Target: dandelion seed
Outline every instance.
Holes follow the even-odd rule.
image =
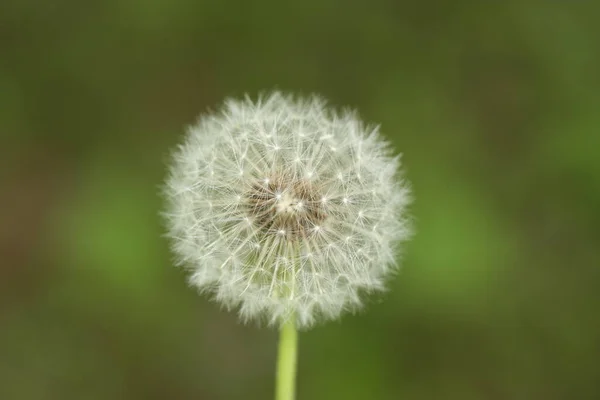
[[[405,210],[410,201],[410,190],[400,174],[400,162],[375,128],[364,126],[353,112],[336,113],[325,107],[324,101],[315,96],[302,100],[276,92],[256,100],[229,100],[218,113],[203,116],[188,130],[184,143],[175,151],[165,189],[168,206],[166,214],[168,231],[178,263],[192,270],[190,282],[201,290],[212,293],[216,300],[228,308],[237,308],[243,320],[265,320],[278,326],[293,316],[298,328],[305,328],[320,320],[336,319],[343,311],[361,306],[361,293],[380,290],[384,281],[397,264],[394,259],[400,243],[410,237]]]

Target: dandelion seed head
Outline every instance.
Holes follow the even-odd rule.
[[[299,328],[307,328],[317,321],[337,318],[345,311],[360,307],[362,293],[382,290],[385,279],[397,268],[398,245],[411,235],[405,210],[410,202],[410,189],[400,172],[400,161],[380,135],[377,128],[366,126],[351,112],[338,113],[328,108],[320,97],[296,98],[276,92],[257,99],[227,100],[219,112],[201,116],[196,124],[190,127],[183,143],[174,152],[164,192],[168,205],[165,213],[169,237],[178,263],[190,270],[190,284],[210,294],[228,309],[237,309],[244,320],[263,320],[276,325],[295,317]]]

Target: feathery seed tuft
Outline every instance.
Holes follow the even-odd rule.
[[[184,142],[174,153],[165,189],[168,205],[166,213],[168,232],[178,263],[191,271],[190,282],[201,290],[209,292],[226,308],[237,308],[245,321],[265,319],[272,324],[280,324],[290,317],[296,318],[299,328],[307,328],[319,319],[335,319],[344,311],[361,306],[360,293],[381,290],[386,277],[395,269],[398,245],[410,236],[405,207],[410,203],[410,188],[400,175],[400,161],[374,127],[367,127],[351,112],[337,113],[326,108],[324,101],[315,96],[302,100],[276,92],[256,100],[228,100],[219,113],[200,116],[197,124],[189,128]]]

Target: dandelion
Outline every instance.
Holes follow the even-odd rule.
[[[316,322],[337,318],[346,310],[361,307],[363,294],[384,289],[384,281],[397,267],[398,244],[410,237],[405,210],[410,200],[410,189],[400,174],[400,157],[394,155],[375,127],[365,126],[353,112],[333,112],[318,96],[302,99],[275,92],[257,99],[227,100],[219,112],[201,116],[197,123],[189,128],[184,142],[174,153],[165,192],[168,203],[166,215],[169,236],[179,264],[190,270],[190,283],[229,309],[237,309],[243,320],[264,321],[291,332],[287,337],[295,338],[295,328],[306,329]],[[282,335],[281,351],[288,347]]]

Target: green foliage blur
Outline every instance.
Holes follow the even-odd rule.
[[[3,0],[0,11],[0,400],[74,399],[272,399],[277,334],[271,329],[239,324],[235,314],[222,310],[187,286],[184,273],[173,266],[159,215],[162,205],[159,194],[169,150],[179,142],[185,126],[229,96],[253,95],[269,89],[322,94],[334,105],[356,107],[364,120],[382,124],[382,131],[401,153],[417,199],[412,210],[418,234],[405,247],[401,271],[384,294],[369,299],[365,311],[300,334],[298,400],[351,399],[600,399],[600,49],[600,3],[594,0],[480,1],[285,1],[111,0],[92,2],[69,0]]]

